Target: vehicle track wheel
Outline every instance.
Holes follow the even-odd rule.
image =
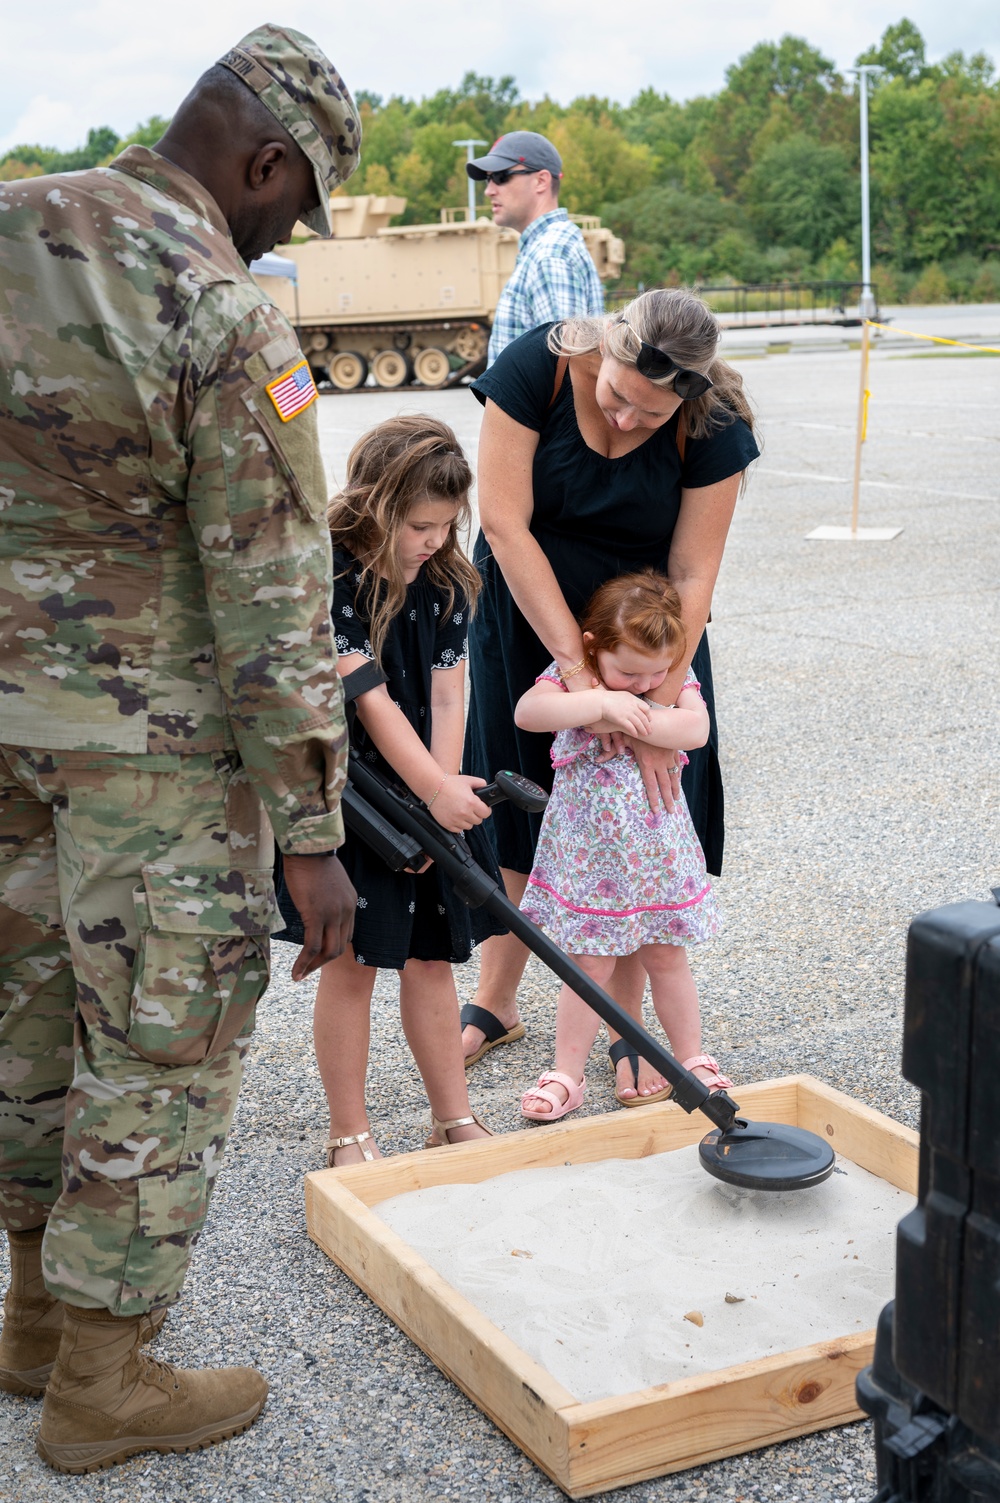
[[[444,350],[433,346],[419,351],[414,358],[414,373],[416,378],[424,387],[433,388],[443,386],[450,373],[450,364],[448,356]]]
[[[453,342],[454,351],[464,361],[468,363],[479,359],[487,353],[487,334],[477,326],[469,326],[460,330]]]
[[[364,384],[368,374],[368,364],[364,357],[357,352],[339,351],[328,362],[328,377],[333,386],[339,391],[349,391],[356,390]]]
[[[374,357],[371,364],[371,370],[378,386],[385,389],[394,389],[404,386],[411,379],[413,370],[412,362],[402,352],[395,350],[382,350]]]

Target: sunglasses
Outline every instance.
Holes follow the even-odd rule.
[[[674,375],[673,390],[683,400],[692,400],[705,394],[714,384],[710,378],[700,372],[682,367],[670,356],[658,348],[643,341],[623,318],[621,323],[641,345],[636,361],[636,368],[641,375],[654,380]]]
[[[534,175],[535,170],[527,169],[506,169],[499,171],[485,173],[485,182],[498,186],[504,186],[513,176],[524,175]]]

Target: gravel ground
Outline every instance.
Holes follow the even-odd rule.
[[[898,1076],[905,932],[911,915],[930,906],[987,895],[1000,878],[996,771],[997,459],[1000,448],[1000,364],[986,358],[902,359],[898,349],[875,355],[861,524],[904,526],[892,544],[806,542],[814,525],[849,520],[858,356],[810,351],[746,362],[742,369],[763,417],[766,453],[739,508],[716,598],[712,628],[729,810],[726,873],[717,885],[727,922],[725,936],[697,957],[707,1045],[739,1083],[805,1069],[912,1126],[916,1097]],[[323,1099],[309,1041],[313,984],[293,985],[285,946],[275,946],[274,984],[263,1004],[228,1156],[185,1292],[157,1344],[161,1356],[193,1364],[255,1362],[273,1385],[265,1415],[245,1436],[196,1456],[144,1457],[89,1479],[58,1478],[33,1453],[39,1405],[0,1395],[0,1494],[13,1503],[274,1500],[470,1500],[485,1503],[542,1503],[562,1495],[306,1238],[302,1175],[322,1162]],[[633,1502],[866,1503],[875,1490],[870,1428],[862,1423],[604,1495]],[[473,1104],[498,1131],[516,1128],[519,1093],[551,1059],[556,983],[534,961],[522,992],[527,1039],[490,1055],[471,1073]],[[428,1118],[419,1080],[401,1039],[391,979],[378,984],[370,1085],[371,1114],[384,1152],[417,1150]],[[480,410],[466,392],[395,398],[380,393],[324,400],[321,415],[330,474],[341,476],[347,447],[359,431],[402,407],[439,411],[473,448]],[[597,1052],[591,1064],[588,1111],[613,1110],[609,1074]],[[475,986],[472,965],[458,976],[463,1000]]]

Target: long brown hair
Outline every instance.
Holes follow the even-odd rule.
[[[664,351],[683,368],[698,370],[712,379],[713,387],[703,396],[683,402],[686,431],[691,438],[702,439],[740,417],[754,430],[753,412],[744,390],[742,375],[716,354],[721,332],[717,319],[702,299],[686,288],[650,290],[638,296],[621,311],[604,317],[574,318],[555,325],[550,331],[547,344],[554,354],[573,356],[601,350],[625,365],[635,366],[641,341]],[[656,387],[671,390],[675,379],[673,374],[659,378],[645,377]]]
[[[581,629],[592,636],[592,640],[584,643],[584,656],[590,671],[597,673],[597,653],[626,645],[648,655],[668,651],[672,653],[671,670],[683,660],[687,644],[680,599],[675,588],[665,576],[651,569],[615,577],[602,584],[588,602],[581,619]]]
[[[481,586],[480,576],[463,553],[458,531],[467,529],[471,520],[469,496],[472,473],[451,427],[422,413],[395,417],[377,426],[359,439],[349,455],[346,486],[328,504],[328,519],[333,544],[349,551],[359,561],[372,648],[379,662],[389,626],[405,602],[407,586],[399,560],[400,533],[412,504],[427,499],[455,504],[457,514],[444,545],[425,563],[426,578],[447,592],[447,605],[440,620],[447,621],[459,590],[468,601],[471,615]]]

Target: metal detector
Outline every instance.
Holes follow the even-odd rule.
[[[824,1182],[833,1172],[836,1157],[829,1145],[813,1133],[787,1124],[750,1122],[738,1116],[739,1106],[723,1091],[713,1093],[633,1019],[505,895],[498,883],[476,863],[462,837],[445,831],[415,796],[394,788],[350,750],[349,779],[341,801],[345,824],[394,870],[418,870],[429,855],[449,879],[459,897],[469,908],[482,906],[520,938],[530,950],[671,1083],[674,1101],[689,1114],[698,1109],[716,1126],[699,1144],[700,1163],[711,1175],[731,1185],[756,1190],[779,1191],[807,1188]],[[528,812],[540,812],[548,801],[545,791],[516,772],[502,771],[476,795],[490,806],[506,799]]]

